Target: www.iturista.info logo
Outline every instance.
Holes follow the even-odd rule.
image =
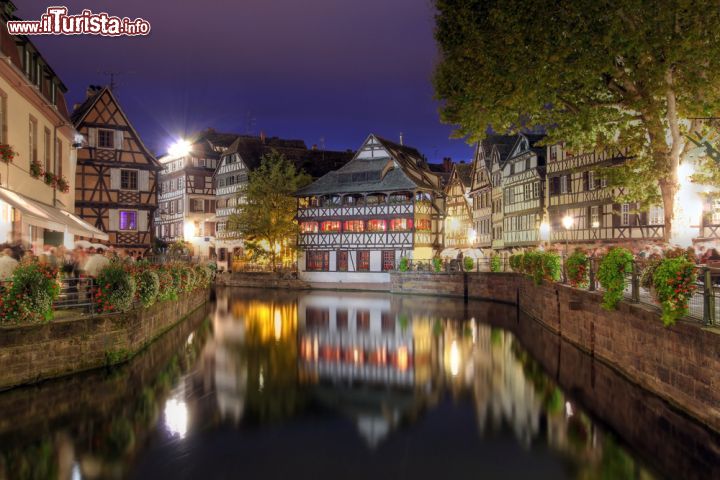
[[[55,6],[46,8],[46,13],[41,16],[40,20],[32,21],[23,20],[7,21],[8,32],[12,35],[76,35],[131,36],[148,35],[151,29],[150,23],[142,18],[131,19],[126,17],[121,18],[104,12],[94,13],[88,9],[84,9],[79,15],[69,15],[67,7],[61,6]]]

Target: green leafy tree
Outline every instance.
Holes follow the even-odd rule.
[[[437,0],[436,35],[442,57],[434,78],[436,94],[442,102],[441,119],[458,126],[455,135],[477,141],[491,128],[499,132],[516,133],[525,129],[545,128],[548,133],[547,144],[563,141],[570,151],[604,150],[624,152],[631,160],[603,171],[611,185],[626,187],[624,201],[639,202],[642,208],[662,202],[665,212],[666,240],[671,237],[674,199],[678,190],[678,166],[697,146],[687,138],[701,138],[708,125],[699,118],[717,116],[720,92],[720,9],[714,0],[631,0],[620,2],[605,0],[580,0],[564,2],[549,0]]]
[[[310,182],[310,176],[297,170],[294,164],[275,150],[262,157],[260,167],[250,173],[248,182],[241,191],[239,205],[235,214],[231,216],[228,222],[228,229],[237,232],[256,256],[266,255],[275,270],[281,247],[294,244],[297,233],[297,223],[295,219],[297,204],[293,193]]]

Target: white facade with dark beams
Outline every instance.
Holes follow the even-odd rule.
[[[319,282],[389,282],[389,272],[395,268],[402,257],[417,260],[429,260],[442,249],[443,207],[439,178],[428,169],[426,161],[416,149],[391,142],[375,135],[370,135],[356,153],[352,160],[338,170],[328,173],[298,192],[299,255],[298,268],[300,277],[305,280]]]

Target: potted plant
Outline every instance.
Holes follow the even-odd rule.
[[[69,184],[67,180],[64,176],[56,176],[55,181],[55,186],[60,192],[64,193],[68,193],[69,189]]]
[[[33,160],[30,164],[30,169],[29,171],[30,175],[34,178],[39,178],[44,175],[44,170],[43,172],[42,166],[39,161],[35,160]]]
[[[10,145],[6,144],[0,144],[0,161],[7,164],[12,162],[14,158],[17,154]]]
[[[43,177],[44,183],[47,185],[55,187],[56,179],[55,175],[51,172],[45,171]]]

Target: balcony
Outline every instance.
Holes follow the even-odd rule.
[[[218,208],[216,211],[216,215],[218,218],[223,217],[228,217],[236,212],[237,207],[226,207],[224,208]]]
[[[216,195],[219,196],[233,195],[237,194],[240,190],[243,184],[237,184],[221,187],[216,188]]]
[[[413,232],[368,232],[360,233],[344,232],[322,233],[301,233],[298,238],[298,245],[302,247],[309,247],[315,249],[329,249],[378,248],[400,248],[409,249],[413,248]],[[420,232],[418,232],[418,240],[420,240]]]
[[[424,213],[419,203],[416,210],[414,203],[402,203],[394,204],[365,205],[354,206],[346,205],[337,205],[317,207],[298,208],[298,219],[326,217],[336,217],[340,218],[386,216],[394,215],[401,216],[410,216],[415,213]]]

